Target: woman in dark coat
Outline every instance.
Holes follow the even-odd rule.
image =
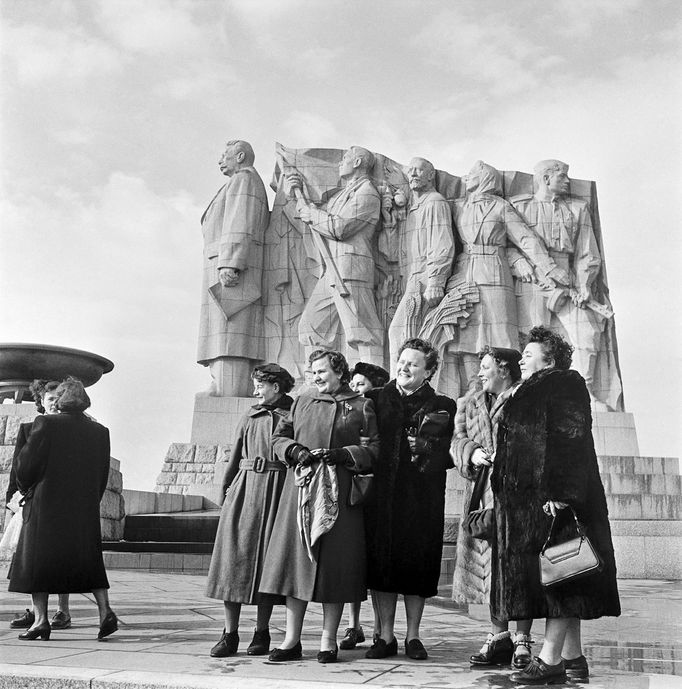
[[[506,405],[498,429],[498,443],[492,478],[495,501],[496,539],[493,544],[491,610],[494,616],[503,620],[546,618],[545,640],[541,653],[522,671],[511,675],[513,681],[525,684],[543,684],[562,681],[567,673],[574,678],[586,678],[589,673],[580,642],[580,620],[620,615],[615,562],[604,489],[599,475],[591,429],[590,398],[583,378],[575,371],[569,369],[573,348],[562,338],[541,326],[532,330],[521,360],[522,384]],[[584,578],[547,588],[540,584],[538,558],[550,528],[550,516],[558,515],[557,543],[577,535],[570,505],[574,509],[588,537],[603,560],[603,569]]]
[[[379,444],[373,403],[348,387],[349,371],[345,358],[338,352],[319,350],[312,353],[309,359],[316,390],[299,396],[295,401],[287,418],[280,423],[273,437],[273,448],[278,457],[289,466],[264,564],[260,592],[287,596],[286,638],[269,656],[270,661],[277,662],[301,659],[300,635],[308,600],[323,603],[323,628],[318,662],[328,663],[337,661],[337,634],[344,603],[366,599],[367,592],[364,517],[362,505],[349,505],[353,474],[370,469]],[[306,514],[306,492],[311,484],[320,489],[315,497],[309,496],[309,523]]]
[[[437,369],[438,357],[436,350],[428,342],[414,338],[406,341],[399,350],[396,377],[380,390],[367,393],[376,405],[380,440],[380,454],[374,466],[376,492],[374,505],[368,512],[370,541],[368,549],[369,583],[379,611],[381,635],[367,652],[367,658],[382,658],[397,655],[397,640],[393,634],[398,593],[404,595],[407,618],[406,654],[413,659],[427,659],[427,652],[419,638],[419,630],[425,599],[437,593],[443,545],[446,469],[452,467],[449,451],[456,409],[454,400],[437,394],[428,382]]]
[[[23,525],[10,573],[9,591],[31,593],[35,614],[35,623],[18,638],[26,640],[49,639],[51,630],[47,617],[47,600],[50,593],[75,593],[94,592],[100,615],[100,640],[117,630],[117,618],[109,606],[107,590],[109,586],[103,562],[99,510],[99,504],[107,485],[110,458],[109,434],[107,429],[89,418],[82,412],[90,406],[90,401],[81,383],[74,379],[68,379],[57,388],[59,414],[42,416],[35,419],[27,442],[17,457],[16,476],[21,490],[33,492],[24,505]]]
[[[265,554],[272,530],[284,482],[286,466],[275,458],[272,448],[272,435],[278,424],[287,414],[294,400],[286,394],[293,388],[294,380],[287,370],[271,362],[255,368],[252,374],[254,385],[254,395],[260,401],[241,418],[223,480],[224,500],[208,574],[207,596],[224,601],[225,625],[221,639],[211,650],[211,657],[227,657],[237,652],[239,640],[238,627],[242,604],[257,605],[257,621],[253,638],[247,650],[247,655],[265,655],[270,649],[269,623],[274,603],[284,603],[284,598],[258,593]]]

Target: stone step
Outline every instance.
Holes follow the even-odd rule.
[[[172,573],[206,574],[210,563],[211,555],[206,553],[141,552],[126,552],[104,551],[104,564],[107,569],[129,569],[147,571],[160,571]]]
[[[673,496],[682,494],[682,477],[678,475],[661,473],[645,474],[639,473],[603,473],[601,476],[606,494],[632,494],[669,495]]]
[[[631,456],[613,456],[603,455],[598,457],[598,462],[601,474],[666,474],[679,475],[679,459],[675,457],[653,457]]]
[[[617,494],[607,494],[607,502],[610,520],[682,520],[682,495],[644,494]]]
[[[205,511],[156,514],[139,514],[127,516],[125,521],[124,540],[133,542],[137,541],[146,542],[152,541],[163,542],[193,542],[214,543],[220,514],[219,510],[203,510]]]

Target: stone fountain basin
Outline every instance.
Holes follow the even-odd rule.
[[[58,346],[24,343],[0,343],[0,382],[28,382],[38,379],[60,380],[70,375],[80,380],[86,387],[94,384],[106,373],[110,372],[114,367],[113,362],[102,356],[82,350]]]

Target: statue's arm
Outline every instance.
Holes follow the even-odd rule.
[[[575,276],[575,285],[578,290],[586,299],[589,295],[591,287],[599,271],[601,264],[601,259],[588,208],[585,203],[578,214],[579,228],[576,238],[573,265]]]
[[[374,231],[380,218],[381,204],[378,192],[372,187],[361,188],[344,203],[335,215],[323,209],[309,205],[310,228],[323,236],[336,241],[343,241],[364,230]]]

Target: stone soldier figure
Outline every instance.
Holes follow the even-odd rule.
[[[567,279],[560,281],[560,285],[544,284],[541,279],[532,283],[519,283],[518,293],[519,328],[526,334],[532,326],[543,325],[567,337],[575,349],[573,365],[585,379],[588,389],[592,395],[596,362],[605,321],[612,315],[607,308],[593,299],[592,288],[601,266],[601,258],[587,202],[571,196],[567,164],[557,160],[543,160],[534,167],[535,194],[514,197],[510,201],[525,219],[527,224],[545,243],[554,262],[567,273]]]
[[[220,171],[229,178],[210,203],[202,218],[202,229],[204,237],[204,271],[197,362],[209,367],[213,381],[207,394],[221,396],[246,396],[250,394],[250,373],[256,363],[264,357],[263,328],[263,310],[260,302],[263,261],[263,239],[269,216],[267,197],[263,182],[253,166],[255,155],[250,144],[244,141],[234,140],[228,142],[219,162]]]
[[[306,355],[318,348],[330,349],[337,346],[336,341],[342,329],[351,357],[379,365],[383,365],[383,327],[377,313],[374,285],[375,265],[372,251],[373,237],[378,227],[381,215],[381,197],[368,176],[375,162],[373,154],[364,148],[353,146],[345,152],[339,165],[339,173],[343,186],[323,207],[317,207],[308,201],[304,194],[304,178],[297,172],[290,172],[286,177],[287,191],[298,199],[297,214],[309,227],[317,250],[321,256],[322,274],[307,302],[299,320],[299,340],[305,347]]]
[[[424,316],[428,310],[438,305],[444,296],[445,285],[451,273],[455,250],[450,206],[447,201],[435,188],[435,168],[427,159],[416,157],[411,160],[407,173],[412,196],[407,213],[404,234],[401,239],[407,255],[407,261],[404,272],[407,277],[406,288],[389,328],[390,362],[397,362],[398,348],[406,339],[418,337]]]

